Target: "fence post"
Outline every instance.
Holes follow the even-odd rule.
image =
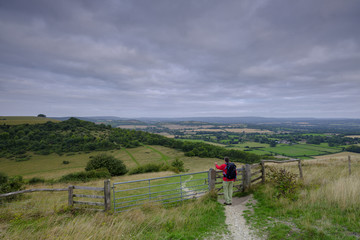
[[[349,154],[348,158],[348,162],[349,172],[349,177],[351,174],[351,158]]]
[[[244,191],[248,190],[251,186],[251,166],[248,164],[245,165],[245,166],[243,178]]]
[[[208,177],[209,191],[213,190],[215,189],[216,177],[216,171],[212,168],[210,168],[208,173]]]
[[[104,181],[104,199],[105,211],[109,211],[111,208],[111,196],[110,189],[111,191],[110,183],[110,179],[108,179]]]
[[[69,206],[73,206],[74,202],[73,201],[73,192],[74,186],[69,186],[68,189],[68,204]]]
[[[265,183],[265,162],[263,161],[261,161],[261,165],[262,177],[262,183]]]
[[[302,169],[301,160],[298,160],[298,164],[300,176],[301,179],[303,179],[303,174]]]

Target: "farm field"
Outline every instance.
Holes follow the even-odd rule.
[[[41,117],[23,116],[0,116],[0,125],[7,124],[5,125],[10,125],[29,124],[36,124],[45,123],[49,121],[54,122],[59,122],[61,121],[49,118]]]
[[[317,145],[303,144],[297,144],[293,145],[279,145],[275,147],[264,148],[264,150],[275,154],[287,156],[297,158],[309,157],[313,156],[330,154],[333,153],[340,152],[343,150],[340,148],[326,147]]]

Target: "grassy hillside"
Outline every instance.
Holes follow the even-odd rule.
[[[49,179],[58,178],[66,174],[74,172],[83,171],[87,163],[91,159],[88,157],[104,152],[108,153],[123,161],[128,168],[131,169],[139,165],[144,165],[150,163],[165,163],[164,158],[170,163],[178,158],[184,162],[186,170],[187,168],[191,172],[204,171],[213,166],[214,161],[218,161],[218,159],[212,158],[186,157],[183,152],[170,148],[159,146],[140,146],[142,147],[107,151],[98,151],[89,153],[65,154],[61,156],[56,154],[44,155],[33,155],[32,159],[28,161],[22,161],[18,162],[4,158],[0,158],[0,167],[1,171],[6,173],[10,176],[21,175],[25,178],[39,177]],[[69,161],[69,164],[63,164],[63,161]]]
[[[49,122],[47,121],[54,122],[60,122],[59,120],[51,119],[52,118],[41,117],[23,116],[0,116],[0,125],[5,125],[3,124],[10,125],[31,124],[39,124]]]
[[[298,186],[291,198],[285,197],[278,197],[279,189],[275,183],[271,182],[261,186],[254,190],[254,195],[258,202],[254,207],[254,212],[247,212],[247,218],[252,224],[257,229],[269,239],[328,239],[332,240],[343,239],[359,239],[360,235],[360,189],[360,154],[348,153],[340,153],[331,155],[318,157],[319,159],[303,161],[303,166],[304,180],[299,182]],[[298,174],[298,169],[297,164],[291,163],[274,166],[278,168],[283,168],[292,173]],[[352,163],[352,174],[349,176],[348,165],[348,155],[351,155]]]

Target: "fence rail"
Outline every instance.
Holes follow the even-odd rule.
[[[74,206],[74,204],[84,205],[97,206],[101,206],[105,208],[103,209],[97,209],[91,208],[91,210],[102,211],[107,211],[111,209],[110,185],[110,180],[105,180],[104,183],[104,187],[102,188],[97,187],[79,186],[69,186],[68,189],[68,202],[69,206]],[[78,194],[74,194],[74,189],[79,190],[98,191],[102,191],[104,195],[98,195]],[[84,201],[74,200],[74,197],[79,198],[101,199],[105,200],[103,201],[105,202],[96,202]]]
[[[113,194],[114,212],[121,212],[126,211],[150,202],[151,203],[161,202],[167,204],[186,200],[199,197],[208,191],[208,171],[192,173],[171,176],[138,180],[114,183],[113,186]]]
[[[50,192],[57,191],[66,191],[69,189],[65,188],[60,188],[62,189],[32,189],[24,190],[13,192],[2,194],[0,194],[0,197],[6,197],[20,194],[33,192],[37,192],[50,191]]]

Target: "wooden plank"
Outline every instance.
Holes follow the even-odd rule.
[[[69,206],[73,206],[73,202],[74,204],[73,199],[73,186],[69,186],[68,189],[68,204]]]
[[[262,160],[263,162],[276,163],[281,163],[296,162],[300,160],[286,160],[282,161],[268,160]]]
[[[56,191],[68,191],[68,189],[66,188],[62,189],[32,189],[24,190],[13,192],[2,194],[1,193],[0,197],[5,197],[19,194],[32,192],[49,191],[51,192]]]
[[[77,194],[73,194],[73,197],[78,197],[87,198],[91,198],[104,199],[105,197],[104,196],[92,195]]]
[[[104,203],[94,202],[79,201],[73,201],[74,204],[80,204],[89,205],[100,206],[104,206]]]
[[[298,164],[299,170],[300,178],[303,179],[303,175],[301,161],[302,160],[298,160]]]
[[[251,179],[251,183],[252,183],[260,179],[262,179],[262,176],[259,177],[252,180]]]
[[[104,199],[105,211],[107,211],[111,210],[111,191],[110,180],[108,179],[104,181]]]
[[[258,163],[255,164],[251,164],[250,167],[251,165],[251,169],[262,166]]]
[[[262,170],[258,170],[260,171],[254,172],[253,171],[252,176],[257,174],[262,173]]]
[[[104,191],[104,188],[96,187],[79,186],[74,186],[74,189],[90,190],[99,191]]]

